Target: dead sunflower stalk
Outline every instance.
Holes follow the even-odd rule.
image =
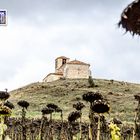
[[[91,140],[95,140],[96,138],[96,134],[94,133],[96,130],[96,123],[94,119],[95,114],[94,113],[92,109],[92,105],[95,100],[99,100],[104,98],[103,97],[99,92],[89,92],[84,94],[83,93],[83,97],[82,95],[84,101],[86,101],[90,103],[89,114],[89,122],[90,120],[89,129],[89,139]]]
[[[23,140],[26,140],[27,139],[26,134],[26,111],[29,106],[29,103],[26,101],[24,100],[22,100],[17,103],[17,104],[22,107],[22,115],[21,113],[22,117],[22,134]]]
[[[100,123],[101,117],[100,116],[102,115],[99,115],[105,113],[109,112],[110,107],[108,103],[109,102],[107,102],[103,100],[95,100],[92,105],[91,108],[94,112],[98,114],[98,121],[97,134],[97,140],[100,140],[100,124],[101,122]]]
[[[135,111],[134,124],[133,136],[133,140],[139,140],[140,138],[140,95],[136,94],[138,95],[134,95],[135,100],[139,102],[138,103],[137,107]]]
[[[7,128],[7,125],[5,123],[5,117],[12,115],[11,114],[11,109],[8,107],[4,105],[5,101],[10,97],[10,95],[7,91],[7,88],[6,91],[0,91],[0,114],[1,122],[0,126],[1,124],[0,129],[0,139],[3,140],[4,140],[4,134]]]
[[[81,140],[82,138],[82,109],[86,106],[81,102],[77,102],[79,103],[73,104],[73,108],[74,108],[81,113],[79,125],[80,132],[80,136],[79,139]]]

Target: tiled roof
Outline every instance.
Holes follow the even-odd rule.
[[[75,60],[67,62],[67,64],[73,64],[86,65],[91,65],[86,63],[85,63],[81,61]]]
[[[59,56],[61,57],[57,57],[56,60],[59,59],[70,59],[64,56]]]

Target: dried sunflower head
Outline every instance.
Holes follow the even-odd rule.
[[[123,11],[121,15],[121,18],[118,24],[120,26],[126,30],[126,32],[129,31],[133,35],[137,34],[140,35],[140,0],[136,0],[134,1],[127,6]]]
[[[125,130],[124,133],[129,134],[127,135],[132,134],[133,130],[132,130],[129,128]]]
[[[116,124],[122,124],[121,120],[117,119],[118,118],[113,118],[113,123]]]
[[[62,109],[59,107],[58,106],[55,110],[55,112],[62,112]]]
[[[74,108],[78,111],[82,110],[85,106],[82,102],[77,102],[79,103],[73,104],[73,108]]]
[[[41,111],[43,115],[48,114],[50,114],[54,112],[54,109],[46,107],[41,110]]]
[[[27,109],[29,105],[29,103],[27,101],[23,100],[22,100],[17,103],[17,104],[22,107]]]
[[[91,103],[95,101],[95,100],[99,100],[104,98],[103,97],[99,92],[90,92],[83,94],[82,98],[83,96],[83,100],[84,100]]]
[[[134,95],[135,99],[138,101],[140,101],[140,95]]]
[[[48,106],[46,107],[54,109],[55,111],[58,107],[58,106],[52,103],[50,103],[46,105]]]
[[[97,100],[95,101],[94,101],[93,105],[91,107],[92,110],[97,113],[104,113],[109,112],[110,107],[108,103],[109,102],[107,102],[103,100]]]
[[[0,109],[0,116],[10,116],[12,112],[10,108],[6,106],[1,106]]]
[[[81,117],[81,113],[78,111],[74,111],[70,113],[68,117],[68,121],[70,122],[74,122],[75,121],[79,118]]]
[[[3,104],[11,109],[14,109],[14,107],[13,103],[12,103],[8,101]]]
[[[0,91],[0,100],[7,100],[10,96],[10,94],[6,91]]]

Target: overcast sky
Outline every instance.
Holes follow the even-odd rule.
[[[119,21],[122,10],[133,0],[61,0],[0,0],[0,9],[7,9],[8,13],[8,26],[0,26],[0,90],[7,88],[11,90],[15,89],[33,82],[41,81],[50,72],[54,72],[54,59],[57,57],[62,55],[71,58],[71,60],[75,59],[83,61],[91,64],[91,70],[94,78],[111,79],[132,82],[140,82],[140,38],[136,36],[132,37],[130,33],[124,34],[126,32],[122,29],[118,28],[117,24]]]

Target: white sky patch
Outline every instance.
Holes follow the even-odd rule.
[[[41,74],[41,69],[45,69],[44,65],[45,66],[46,64],[41,61],[33,61],[35,60],[31,61],[30,59],[29,63],[25,63],[27,64],[22,66],[24,67],[19,67],[21,68],[17,69],[16,74],[15,76],[10,78],[10,76],[7,81],[3,82],[0,82],[0,87],[1,89],[8,88],[9,90],[14,89],[18,87],[24,86],[33,82],[42,81],[44,75],[43,74],[42,72]]]

